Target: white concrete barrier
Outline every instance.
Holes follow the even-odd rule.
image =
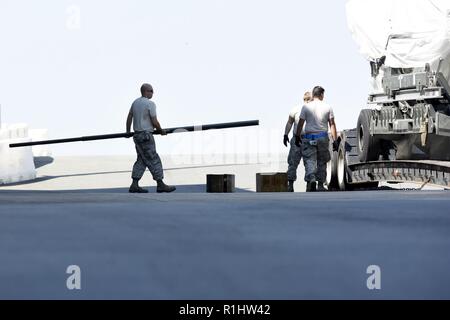
[[[24,124],[14,124],[12,125],[8,125],[6,128],[7,131],[9,131],[9,139],[16,139],[27,138],[28,136],[28,125]]]
[[[48,140],[48,130],[46,129],[30,129],[29,131],[29,135],[32,141],[39,141]],[[51,156],[51,152],[48,146],[46,145],[37,145],[39,146],[34,146],[33,145],[32,150],[34,157],[49,157]]]
[[[36,177],[36,172],[34,164],[32,149],[31,147],[19,148],[15,148],[13,149],[9,148],[9,144],[14,143],[30,142],[31,140],[28,136],[28,126],[24,124],[20,124],[16,125],[4,126],[0,130],[0,185],[20,182],[35,179]]]

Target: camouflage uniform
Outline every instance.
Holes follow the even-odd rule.
[[[311,182],[316,181],[320,183],[325,183],[327,176],[327,164],[331,159],[331,155],[329,149],[329,137],[324,137],[318,139],[312,140],[304,138],[302,141],[302,150],[305,168],[305,182]],[[317,142],[316,146],[310,144],[311,140]]]
[[[296,181],[297,179],[297,170],[302,158],[302,149],[301,147],[297,147],[295,143],[295,137],[291,139],[290,146],[290,151],[288,156],[288,160],[289,168],[288,166],[287,176],[289,181]]]
[[[147,131],[135,133],[133,138],[135,143],[136,151],[138,156],[136,161],[133,167],[132,175],[132,179],[136,180],[140,180],[145,172],[146,168],[148,168],[152,175],[155,181],[162,180],[164,177],[162,164],[159,156],[156,151],[156,147],[154,138],[152,133]]]

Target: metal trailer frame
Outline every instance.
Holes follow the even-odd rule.
[[[415,160],[430,159],[442,161],[450,161],[450,84],[441,71],[442,59],[436,71],[432,71],[428,63],[424,68],[415,68],[403,69],[386,67],[382,68],[384,74],[380,74],[378,64],[375,69],[372,62],[372,77],[378,82],[377,92],[369,94],[366,108],[362,110],[359,116],[357,126],[358,138],[363,146],[360,156],[361,161],[376,161],[381,154],[387,161],[385,154],[390,152],[386,140],[394,143],[396,147],[396,160]]]
[[[450,86],[448,80],[440,71],[443,60],[442,59],[436,71],[432,71],[428,63],[424,68],[406,69],[384,68],[384,74],[379,74],[379,66],[371,64],[373,78],[381,80],[383,91],[369,95],[367,108],[361,111],[356,128],[341,132],[339,150],[334,153],[330,147],[333,157],[328,167],[328,184],[330,190],[351,190],[377,187],[380,181],[395,183],[408,182],[419,183],[423,186],[431,184],[450,189]]]
[[[333,155],[328,168],[328,185],[330,190],[340,190],[342,191],[377,188],[379,182],[383,181],[391,183],[412,182],[422,184],[422,187],[428,184],[434,185],[450,189],[450,161],[443,161],[421,160],[417,161],[407,160],[398,161],[394,160],[390,160],[369,162],[360,162],[358,155],[358,146],[356,129],[352,129],[340,132],[340,146],[338,152],[333,152],[330,145],[330,150]]]

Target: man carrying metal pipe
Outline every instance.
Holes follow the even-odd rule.
[[[148,193],[148,190],[139,187],[139,182],[147,167],[157,183],[157,193],[169,193],[175,191],[175,187],[166,185],[163,181],[164,175],[161,160],[156,151],[156,147],[153,132],[156,128],[164,137],[167,133],[161,126],[157,118],[155,103],[151,101],[154,92],[153,87],[149,84],[142,84],[141,91],[142,96],[134,101],[130,109],[126,123],[126,132],[131,134],[131,126],[133,122],[134,137],[133,138],[135,144],[137,155],[137,159],[133,167],[132,176],[133,181],[129,189],[129,193]]]

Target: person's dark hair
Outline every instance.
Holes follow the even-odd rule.
[[[313,90],[312,93],[314,98],[315,97],[320,97],[324,95],[325,91],[325,89],[320,86],[316,86]]]
[[[143,96],[144,94],[148,89],[152,89],[152,86],[149,84],[145,83],[141,86],[140,91]]]

